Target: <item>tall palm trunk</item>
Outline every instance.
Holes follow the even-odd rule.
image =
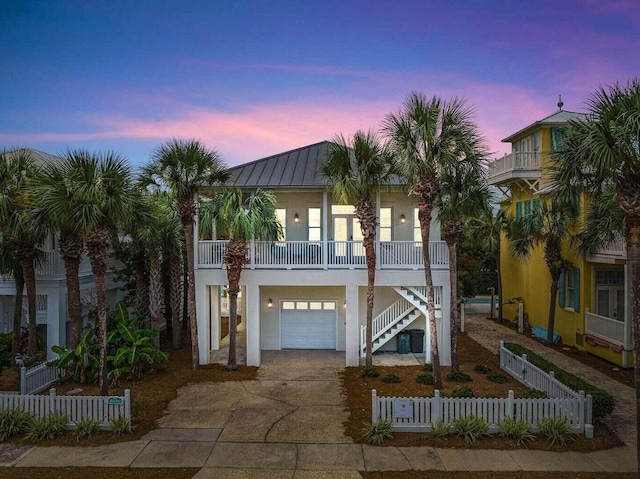
[[[227,275],[229,287],[228,291],[229,297],[229,353],[227,369],[231,371],[237,370],[237,308],[237,299],[239,291],[239,285],[242,269],[246,259],[247,249],[246,243],[232,240],[228,243],[228,248],[225,254],[225,261],[227,265]]]
[[[14,307],[13,328],[12,353],[14,356],[19,352],[20,344],[20,331],[22,320],[23,294],[24,292],[24,277],[21,268],[17,267],[13,273],[16,294],[15,295]]]
[[[457,241],[455,229],[455,225],[450,224],[443,227],[443,235],[449,251],[449,269],[450,291],[450,334],[451,352],[452,370],[459,370],[459,361],[457,339],[458,328],[457,307]]]
[[[152,253],[150,260],[149,290],[151,326],[158,334],[154,337],[153,341],[156,348],[160,348],[160,342],[159,331],[162,309],[163,292],[161,263],[160,258],[157,253]]]
[[[147,259],[144,251],[141,247],[135,246],[134,247],[132,258],[136,275],[136,292],[135,305],[139,316],[144,317],[145,324],[148,317],[149,309],[149,273],[147,265]]]
[[[559,279],[561,272],[561,268],[559,264],[562,258],[561,255],[561,246],[559,241],[550,240],[545,246],[545,261],[549,270],[552,280],[550,290],[550,299],[547,332],[547,344],[553,344],[553,340],[555,321],[556,302],[558,289]]]
[[[431,361],[434,378],[434,388],[438,389],[442,389],[442,382],[440,366],[435,313],[434,287],[430,263],[429,241],[430,239],[430,226],[433,207],[431,201],[424,201],[424,196],[430,196],[432,193],[427,192],[418,196],[418,216],[420,224],[422,244],[423,246],[423,258],[425,277],[425,282],[427,297],[428,318],[430,330],[431,354]],[[429,185],[423,189],[429,190]]]
[[[503,301],[502,286],[501,263],[501,257],[500,238],[498,238],[496,250],[495,255],[497,275],[498,293],[498,320],[501,324],[503,320]],[[493,308],[494,306],[490,306]]]
[[[194,228],[193,221],[194,215],[190,216],[190,221],[183,212],[186,206],[180,205],[180,215],[185,235],[188,270],[187,284],[188,318],[188,323],[190,332],[192,356],[192,369],[196,371],[199,367],[199,355],[195,295],[194,247]],[[195,205],[188,204],[186,208],[192,207],[195,213]],[[194,202],[193,197],[186,201]]]
[[[71,327],[71,348],[74,349],[78,346],[80,339],[82,327],[82,310],[79,279],[79,270],[84,247],[82,237],[78,235],[72,234],[66,235],[62,234],[60,238],[60,250],[65,266],[65,275],[67,290],[67,296],[68,310]]]
[[[375,238],[377,222],[376,217],[376,208],[372,198],[362,198],[355,203],[355,210],[360,223],[366,260],[367,270],[367,294],[366,298],[367,302],[366,317],[366,342],[365,346],[366,350],[365,364],[368,368],[373,366],[372,354],[373,352],[373,319],[375,276],[376,261]]]
[[[96,324],[99,346],[99,382],[100,394],[104,396],[108,396],[108,389],[107,346],[107,315],[106,292],[106,274],[107,270],[106,263],[108,251],[110,244],[108,231],[105,229],[96,229],[87,237],[86,242],[87,250],[91,265],[95,283],[96,293]]]
[[[35,357],[37,350],[37,331],[36,284],[35,271],[33,263],[33,256],[26,254],[20,254],[20,261],[25,283],[27,295],[29,319],[28,326],[28,349],[27,353],[29,357]]]
[[[183,269],[182,267],[182,263],[179,256],[174,254],[170,257],[169,262],[170,288],[169,290],[171,314],[173,349],[179,349],[181,345],[181,329],[180,318],[182,310]]]

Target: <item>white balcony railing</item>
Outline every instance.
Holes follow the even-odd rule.
[[[598,254],[612,256],[617,256],[626,258],[626,243],[624,238],[620,237],[611,243],[607,246],[598,251]]]
[[[504,156],[504,157],[496,159],[488,164],[488,174],[490,178],[506,173],[516,171],[521,171],[540,170],[540,152],[515,152]]]
[[[628,349],[630,348],[629,342],[625,332],[626,328],[625,322],[592,313],[587,309],[585,313],[585,330],[587,335],[591,335],[622,347]]]
[[[45,277],[60,276],[65,276],[65,269],[64,262],[60,254],[57,250],[42,251],[42,256],[39,262],[36,266],[36,275]],[[82,275],[91,273],[91,268],[89,260],[87,256],[83,255],[80,265],[79,274]],[[109,260],[108,260],[108,267],[114,262]]]
[[[247,269],[366,269],[366,263],[364,247],[361,241],[282,241],[280,242],[253,242],[247,256]],[[393,242],[380,242],[378,247],[377,267],[381,269],[420,269],[423,264],[422,244],[411,241],[395,241]],[[215,240],[213,241],[199,241],[197,259],[199,268],[222,268],[227,241]],[[445,241],[434,241],[429,244],[430,261],[433,268],[448,268],[448,251]]]

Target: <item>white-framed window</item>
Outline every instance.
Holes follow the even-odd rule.
[[[413,238],[414,238],[414,242],[419,243],[421,244],[422,240],[421,232],[420,223],[418,215],[418,208],[414,208],[414,217],[413,222],[414,220],[413,229],[414,233]]]
[[[575,300],[575,286],[574,270],[566,270],[565,293],[565,304],[569,307],[573,307]]]
[[[276,209],[276,217],[282,229],[282,239],[286,241],[287,237],[286,231],[287,223],[286,218],[287,210],[284,208],[280,208]]]
[[[309,207],[308,210],[308,241],[321,241],[321,208],[317,207]]]
[[[392,241],[392,209],[388,207],[380,208],[379,231],[379,241]]]

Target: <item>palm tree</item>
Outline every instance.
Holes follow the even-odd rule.
[[[528,215],[513,219],[507,232],[512,253],[523,259],[529,258],[533,249],[538,246],[544,246],[544,260],[551,277],[550,297],[547,332],[547,342],[553,345],[556,303],[560,276],[563,271],[572,267],[571,263],[562,256],[562,243],[569,238],[576,225],[578,213],[578,205],[574,202],[564,202],[557,198],[552,198],[542,202],[541,206]]]
[[[503,304],[501,262],[501,242],[502,234],[508,230],[510,220],[505,210],[499,208],[494,215],[491,211],[487,211],[476,217],[469,218],[465,225],[468,235],[478,241],[481,248],[494,256],[496,262],[498,294],[498,315],[499,321],[502,321],[503,315]]]
[[[29,319],[28,328],[28,349],[27,354],[32,357],[36,355],[37,347],[36,327],[37,323],[35,262],[40,256],[40,246],[46,236],[44,230],[36,223],[31,220],[31,208],[34,203],[29,192],[29,187],[37,168],[28,149],[21,149],[2,154],[0,164],[0,223],[4,240],[14,254],[20,265],[27,293]],[[20,311],[23,306],[20,300]]]
[[[609,215],[615,216],[621,213],[623,217],[623,231],[627,249],[627,262],[630,278],[632,329],[633,333],[636,400],[636,414],[638,437],[640,439],[640,198],[638,191],[640,177],[640,78],[634,78],[625,85],[615,84],[608,87],[600,87],[587,102],[589,115],[584,119],[571,122],[570,134],[561,152],[557,155],[553,177],[560,194],[573,196],[577,193],[586,193],[596,199],[609,197],[619,212],[611,209]],[[640,466],[640,440],[637,444],[637,459]],[[592,226],[597,227],[599,222],[593,222]],[[608,224],[606,220],[600,226]]]
[[[441,181],[443,174],[452,170],[461,162],[474,162],[484,155],[477,152],[484,151],[482,139],[472,119],[472,111],[463,100],[453,99],[447,102],[436,96],[428,100],[423,94],[414,92],[408,96],[399,112],[388,115],[384,122],[384,130],[388,134],[396,159],[399,172],[405,179],[417,203],[422,242],[431,344],[431,360],[434,376],[434,384],[437,389],[442,387],[434,305],[434,292],[429,253],[429,232],[432,214],[441,193]]]
[[[199,361],[195,297],[194,247],[194,223],[196,212],[196,194],[203,188],[210,188],[225,183],[229,177],[229,173],[216,151],[207,149],[203,144],[196,140],[180,140],[174,139],[159,147],[152,156],[152,161],[143,168],[142,175],[143,185],[167,188],[173,193],[176,199],[178,214],[183,226],[188,267],[188,313],[191,338],[192,360],[192,369],[197,370],[199,366]]]
[[[444,239],[447,244],[449,252],[450,294],[450,335],[452,368],[455,370],[459,369],[459,362],[457,342],[458,325],[457,310],[457,283],[458,279],[457,256],[457,250],[463,239],[464,232],[463,227],[465,218],[472,217],[489,209],[488,202],[489,195],[486,183],[484,179],[484,172],[479,166],[480,162],[471,162],[458,165],[453,171],[443,174],[442,193],[437,203],[438,217],[441,225]]]
[[[163,251],[163,258],[167,261],[169,293],[169,302],[166,309],[171,312],[171,320],[172,340],[174,349],[180,348],[181,344],[181,317],[183,296],[184,270],[183,256],[184,244],[184,233],[173,202],[171,202],[166,211],[167,217],[167,221],[162,230],[163,239],[162,243]]]
[[[210,228],[214,222],[228,233],[229,241],[224,257],[227,271],[229,302],[229,355],[227,369],[231,371],[237,370],[236,347],[237,317],[237,299],[240,288],[239,284],[242,270],[247,260],[247,255],[250,241],[254,240],[273,241],[280,239],[282,235],[282,228],[276,216],[277,201],[275,195],[259,188],[255,192],[246,195],[237,187],[223,189],[212,201],[203,203],[203,208],[209,211],[202,211],[203,223],[203,228]]]
[[[99,354],[99,385],[101,395],[108,395],[107,368],[107,316],[106,289],[107,259],[113,233],[121,225],[131,223],[133,215],[138,215],[138,221],[143,222],[150,220],[144,214],[141,191],[135,187],[130,170],[122,157],[115,153],[93,154],[83,150],[68,151],[66,157],[69,167],[67,179],[75,188],[74,203],[71,209],[71,218],[78,226],[83,235],[95,282],[96,298],[96,325],[100,347]]]
[[[24,286],[24,279],[19,261],[15,257],[9,245],[5,242],[1,230],[0,233],[0,275],[7,275],[13,277],[15,287],[14,310],[13,323],[12,330],[13,334],[12,343],[12,356],[15,356],[19,351],[20,329],[22,321],[22,310]]]
[[[353,204],[363,236],[368,274],[366,324],[366,367],[372,367],[372,328],[376,259],[375,242],[377,222],[376,201],[376,193],[388,182],[391,171],[391,163],[389,154],[374,132],[356,131],[351,142],[341,136],[337,137],[328,152],[327,158],[320,168],[320,173],[333,188],[334,197],[340,204]]]
[[[80,293],[79,271],[84,249],[84,240],[78,224],[72,217],[72,209],[77,205],[74,197],[76,188],[68,179],[74,167],[73,162],[68,159],[60,163],[49,163],[43,166],[34,179],[32,189],[34,196],[39,200],[33,204],[34,221],[41,225],[48,234],[54,235],[59,234],[59,248],[65,267],[65,274],[67,289],[68,312],[71,325],[71,348],[75,349],[78,345],[82,329],[82,309]]]

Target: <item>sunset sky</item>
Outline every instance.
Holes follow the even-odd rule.
[[[475,106],[476,120],[497,157],[510,150],[500,140],[530,123],[555,112],[559,93],[567,110],[584,111],[586,98],[599,86],[640,76],[640,0],[563,0],[547,1],[491,0],[241,1],[147,1],[61,1],[0,0],[0,148],[28,146],[55,154],[79,147],[94,151],[113,150],[122,153],[135,167],[145,163],[156,146],[171,138],[197,138],[218,151],[229,166],[365,129],[376,128],[387,113],[397,110],[409,92],[420,91],[429,96],[462,97]]]

